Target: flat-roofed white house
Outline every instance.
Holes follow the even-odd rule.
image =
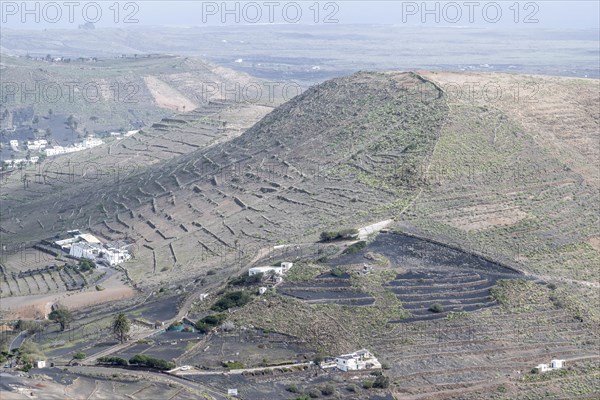
[[[126,250],[119,249],[112,247],[106,247],[102,253],[101,258],[105,260],[112,266],[117,265],[121,263],[130,259],[131,257],[130,253]]]
[[[68,231],[73,237],[61,240],[55,242],[56,245],[61,247],[61,250],[68,251],[70,256],[79,259],[84,258],[89,259],[95,262],[101,262],[112,266],[117,265],[132,258],[131,254],[125,247],[121,249],[119,245],[111,244],[103,244],[96,236],[78,231]]]
[[[292,262],[282,262],[281,265],[281,267],[284,273],[288,271],[288,270],[292,268],[293,264]]]
[[[69,255],[78,259],[85,258],[91,260],[95,260],[100,257],[100,255],[103,250],[102,246],[96,244],[92,244],[83,242],[79,242],[71,244]]]
[[[249,269],[249,276],[252,276],[261,273],[266,275],[272,272],[276,275],[282,275],[286,273],[294,264],[290,262],[283,262],[278,266],[270,266],[254,267]]]
[[[540,373],[563,368],[564,362],[566,360],[554,359],[552,360],[551,360],[550,364],[540,364],[535,367],[536,370]]]
[[[380,362],[375,358],[373,354],[366,349],[362,349],[353,353],[342,355],[336,357],[336,364],[337,368],[343,371],[361,370],[368,369],[381,369],[382,367]]]

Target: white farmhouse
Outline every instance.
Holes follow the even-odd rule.
[[[106,247],[101,254],[101,258],[107,262],[112,266],[119,264],[130,259],[131,257],[130,253],[126,250],[119,249],[112,247]]]
[[[100,257],[103,250],[102,246],[97,244],[82,242],[78,242],[71,245],[69,255],[78,259],[85,258],[91,260],[95,260]]]
[[[44,149],[48,144],[47,140],[43,139],[38,139],[40,140],[28,141],[27,140],[26,146],[27,144],[27,149],[30,150],[36,151]]]
[[[540,364],[535,367],[536,370],[540,373],[563,368],[564,360],[556,359],[552,359],[554,360],[551,360],[550,364]]]
[[[276,275],[282,275],[286,273],[294,264],[290,262],[283,262],[278,266],[270,266],[254,267],[249,269],[249,276],[253,276],[253,275],[261,273],[266,275],[272,272]]]
[[[90,137],[84,139],[82,143],[82,146],[87,149],[102,145],[103,143],[103,141],[101,139],[90,136]]]
[[[359,370],[370,369],[381,369],[382,367],[380,363],[375,356],[366,349],[362,349],[353,353],[343,355],[336,357],[336,362],[337,368],[343,371]]]

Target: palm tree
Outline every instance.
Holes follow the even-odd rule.
[[[112,325],[112,331],[118,338],[121,343],[126,342],[130,328],[130,323],[126,315],[120,312],[115,318]]]

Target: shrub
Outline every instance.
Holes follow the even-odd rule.
[[[352,384],[347,387],[348,392],[349,391],[355,393],[359,391],[359,387],[355,384]]]
[[[140,365],[161,370],[169,370],[175,368],[175,363],[157,358],[149,356],[142,354],[137,354],[130,359],[128,363],[135,365]]]
[[[565,303],[559,298],[553,295],[549,296],[550,301],[552,302],[555,307],[560,309],[565,307]]]
[[[320,389],[321,393],[326,396],[329,396],[334,394],[335,392],[335,388],[333,385],[329,384],[327,384],[327,385]]]
[[[338,231],[325,231],[320,234],[320,241],[327,242],[335,240],[346,239],[350,239],[354,237],[358,234],[358,229],[345,229]]]
[[[338,278],[343,276],[345,272],[345,270],[339,267],[336,267],[331,270],[331,275]]]
[[[105,357],[100,357],[97,359],[97,363],[100,364],[106,364],[122,366],[127,366],[128,364],[127,360],[124,359],[119,357],[107,356],[103,356]]]
[[[33,368],[33,365],[30,363],[26,363],[19,369],[24,372],[28,372],[29,370]]]
[[[299,392],[298,388],[295,384],[291,384],[286,387],[286,391],[293,393],[297,393]]]
[[[442,304],[438,303],[434,303],[429,307],[429,311],[436,313],[440,313],[444,311],[444,308]]]
[[[311,389],[308,394],[310,397],[311,398],[316,398],[320,397],[321,393],[322,392],[318,389]]]
[[[95,263],[91,260],[87,259],[81,259],[79,262],[79,270],[83,272],[91,271],[92,269],[96,268],[96,267]]]
[[[82,352],[78,352],[72,356],[74,357],[72,358],[79,360],[81,360],[85,358],[86,356],[86,354]]]
[[[366,241],[361,241],[354,243],[346,248],[343,252],[342,254],[353,254],[361,250],[366,247],[367,244]]]
[[[552,283],[548,283],[550,284],[547,284],[547,287],[551,290],[555,290],[557,288],[556,284]]]
[[[383,375],[379,375],[376,379],[374,383],[373,382],[373,387],[378,388],[382,388],[384,389],[389,387],[389,378]]]
[[[370,380],[367,380],[363,381],[363,388],[368,389],[372,388],[374,383],[374,382]]]
[[[228,361],[222,363],[223,367],[224,367],[230,370],[235,369],[242,369],[244,368],[244,364],[242,362],[238,361]]]
[[[224,311],[230,308],[236,307],[240,307],[246,304],[251,300],[251,296],[249,294],[242,291],[236,291],[223,295],[211,308],[212,310],[217,311]]]
[[[203,318],[196,322],[195,326],[198,331],[202,333],[206,333],[215,327],[220,326],[226,318],[226,314],[213,314],[215,315],[210,315]]]
[[[262,281],[263,277],[263,273],[258,273],[251,276],[247,274],[244,274],[239,276],[235,278],[231,281],[231,285],[238,286],[248,286],[258,284]]]

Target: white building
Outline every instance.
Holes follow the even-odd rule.
[[[44,149],[48,144],[47,140],[43,139],[38,139],[40,140],[29,141],[28,140],[26,144],[28,150],[32,150],[36,151]]]
[[[76,152],[96,147],[104,143],[101,139],[90,136],[91,137],[86,138],[80,143],[76,143],[71,146],[64,147],[60,146],[46,147],[44,150],[47,157],[75,152]]]
[[[103,143],[103,141],[101,139],[90,136],[90,137],[84,139],[82,143],[82,146],[85,148],[91,148],[102,145]]]
[[[19,148],[19,144],[18,140],[11,140],[10,139],[9,144],[13,151],[19,151],[18,146]]]
[[[95,262],[105,263],[111,266],[117,265],[130,259],[131,255],[128,250],[117,247],[113,245],[104,245],[99,239],[93,235],[78,231],[68,231],[73,237],[53,242],[64,251],[68,251],[70,256],[78,259],[83,258],[89,259]]]
[[[362,349],[353,353],[343,355],[336,357],[336,362],[337,368],[343,371],[359,370],[370,369],[381,369],[382,367],[379,361],[374,357],[372,353],[365,349]]]
[[[564,362],[565,360],[554,359],[552,360],[551,360],[550,364],[540,364],[535,367],[539,373],[541,373],[549,371],[563,368]]]
[[[279,267],[277,266],[270,266],[254,267],[249,269],[249,276],[253,276],[253,275],[261,273],[265,275],[272,273],[276,275],[282,275],[286,273],[294,264],[290,262],[282,262]]]
[[[46,366],[46,361],[44,360],[38,360],[36,361],[35,362],[35,368],[45,368]]]
[[[266,293],[267,289],[266,287],[259,287],[258,291],[259,295],[262,295]]]
[[[130,259],[132,257],[127,250],[118,249],[113,247],[108,247],[104,249],[101,255],[102,259],[109,263],[110,266],[118,265],[119,264]]]
[[[79,259],[84,258],[94,260],[101,257],[101,254],[104,249],[101,245],[96,244],[92,244],[84,242],[79,242],[71,244],[70,249],[69,255]]]
[[[281,265],[282,270],[284,273],[288,271],[288,270],[292,268],[293,264],[292,262],[282,262]]]

